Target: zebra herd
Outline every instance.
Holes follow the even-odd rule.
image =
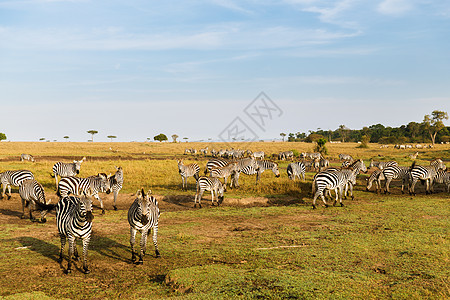
[[[60,199],[55,205],[46,200],[44,189],[41,183],[35,180],[33,173],[27,170],[11,170],[0,173],[0,180],[3,187],[2,198],[6,196],[6,189],[8,189],[7,199],[11,199],[11,185],[19,187],[19,193],[22,203],[22,218],[26,218],[25,213],[25,207],[29,208],[29,218],[34,222],[33,211],[39,211],[42,223],[46,222],[46,214],[56,208],[56,223],[61,242],[58,262],[63,263],[63,252],[67,240],[69,245],[67,273],[71,273],[73,256],[78,260],[79,256],[74,242],[77,238],[82,240],[82,260],[83,266],[82,271],[86,274],[90,272],[87,262],[87,253],[92,231],[92,224],[94,217],[92,211],[92,196],[99,201],[103,215],[105,211],[99,192],[104,192],[108,194],[112,191],[114,195],[114,209],[117,210],[116,201],[119,192],[122,188],[124,180],[122,167],[116,167],[116,173],[108,176],[104,172],[84,178],[76,177],[80,172],[81,164],[87,159],[83,156],[83,159],[69,163],[58,162],[53,165],[51,176],[56,179],[57,194]],[[153,241],[155,248],[156,257],[160,256],[157,244],[157,237],[159,214],[158,202],[155,197],[151,195],[151,191],[146,192],[142,189],[135,193],[137,197],[128,210],[128,222],[130,226],[130,243],[133,263],[142,264],[149,232],[153,230]],[[135,242],[135,237],[138,230],[141,234],[141,248],[138,262],[136,261]]]

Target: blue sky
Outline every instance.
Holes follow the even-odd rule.
[[[169,136],[174,134],[194,140],[217,139],[221,132],[238,116],[260,139],[280,138],[279,132],[307,132],[318,128],[335,130],[342,123],[353,130],[379,123],[388,126],[399,126],[412,121],[421,122],[424,115],[436,109],[450,112],[450,2],[426,0],[390,0],[368,1],[358,0],[324,1],[320,0],[250,1],[215,0],[205,1],[176,1],[0,0],[0,101],[2,113],[0,130],[12,141],[35,141],[42,137],[62,142],[67,134],[73,142],[89,140],[88,129],[98,130],[95,141],[107,141],[107,135],[117,135],[116,141],[143,141],[162,132]],[[267,120],[264,128],[258,127],[243,111],[263,91],[283,113]]]

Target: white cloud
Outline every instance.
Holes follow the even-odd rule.
[[[413,1],[409,0],[384,0],[378,5],[377,9],[381,14],[398,16],[403,14],[413,9],[414,3],[413,5]]]

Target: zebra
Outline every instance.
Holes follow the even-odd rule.
[[[218,207],[223,201],[224,197],[224,187],[218,178],[212,177],[200,177],[198,181],[197,180],[196,193],[194,199],[194,209],[196,206],[198,200],[199,208],[201,208],[201,199],[204,191],[211,191],[212,199],[212,206],[214,206],[214,199]]]
[[[58,162],[54,164],[52,169],[53,173],[50,175],[55,178],[56,182],[56,188],[58,188],[58,176],[62,177],[61,178],[70,176],[74,176],[78,175],[80,171],[81,165],[86,159],[86,157],[83,157],[82,159],[78,161],[74,160],[73,163],[68,163]]]
[[[187,190],[187,178],[190,177],[194,177],[196,181],[198,180],[199,176],[200,168],[197,163],[193,163],[188,165],[184,165],[182,160],[177,160],[179,173],[181,177],[182,181],[182,188],[183,190]]]
[[[296,177],[298,177],[300,181],[300,176],[301,176],[304,182],[305,180],[305,173],[306,169],[305,165],[301,162],[292,162],[294,163],[290,163],[287,167],[287,173],[290,180],[295,180]]]
[[[445,170],[443,171],[447,170],[447,168],[443,161],[441,159],[437,158],[438,159],[434,159],[430,162],[430,166],[433,166],[435,169],[440,170],[438,169],[443,170]]]
[[[411,154],[407,157],[409,157],[409,159],[414,160],[416,160],[419,154],[419,152],[415,152],[415,154]]]
[[[205,172],[205,176],[207,175],[208,171],[215,167],[223,167],[227,165],[232,162],[237,162],[238,169],[236,174],[235,175],[233,180],[234,180],[233,184],[235,187],[239,187],[238,179],[239,177],[239,173],[245,168],[249,166],[253,167],[255,170],[259,168],[258,164],[256,163],[260,160],[257,160],[253,157],[246,157],[248,158],[244,158],[237,160],[233,161],[220,158],[215,158],[208,161],[206,165]]]
[[[350,155],[341,153],[340,155],[339,153],[339,158],[341,161],[350,160],[348,161],[353,161],[352,155],[351,157]]]
[[[19,187],[24,180],[33,179],[34,179],[34,176],[32,172],[27,170],[21,170],[13,171],[15,170],[11,170],[0,173],[0,179],[2,186],[3,184],[3,189],[1,197],[2,198],[5,196],[6,188],[8,188],[8,201],[11,197],[11,185],[18,187]]]
[[[379,189],[380,191],[381,189],[380,181],[385,179],[384,175],[381,169],[376,169],[369,177],[367,180],[366,191],[369,191],[371,188],[373,184],[374,181],[375,183],[375,190],[378,194]]]
[[[98,175],[85,178],[73,177],[75,176],[64,177],[59,181],[57,193],[59,197],[63,198],[68,196],[71,193],[75,195],[80,195],[84,192],[87,196],[92,196],[99,201],[102,209],[102,214],[106,213],[105,212],[102,199],[98,195],[99,192],[105,192],[109,194],[111,189],[110,185],[110,181],[107,175],[103,173],[99,173]]]
[[[205,155],[206,156],[208,152],[208,147],[204,148],[203,148],[199,150],[201,154]]]
[[[35,219],[32,215],[32,211],[40,210],[41,219],[41,223],[46,223],[46,214],[57,205],[51,204],[50,205],[50,201],[46,202],[44,190],[43,186],[38,182],[34,179],[31,179],[23,181],[19,188],[19,194],[21,198],[23,212],[21,217],[22,219],[26,218],[25,213],[25,207],[28,207],[29,211],[29,216],[30,220],[35,221]]]
[[[316,200],[319,196],[321,197],[325,207],[329,207],[327,203],[324,196],[324,191],[334,189],[336,190],[336,198],[333,205],[336,205],[338,198],[341,206],[344,206],[342,202],[342,194],[344,189],[348,184],[352,192],[352,187],[356,182],[356,176],[358,172],[358,168],[354,169],[350,168],[348,169],[344,169],[337,171],[324,171],[317,174],[314,180],[313,185],[313,191],[314,197],[312,206],[314,210],[316,207]]]
[[[292,160],[294,156],[294,155],[293,151],[283,151],[285,152],[280,152],[278,155],[278,159],[281,160],[287,160],[288,158]]]
[[[450,172],[445,171],[440,169],[438,169],[436,173],[436,175],[433,180],[434,183],[443,183],[447,188],[447,192],[450,192]]]
[[[150,189],[146,195],[143,189],[137,191],[137,197],[128,210],[128,221],[130,225],[130,241],[132,256],[131,261],[136,264],[143,264],[143,257],[146,251],[147,237],[151,229],[153,229],[153,241],[155,248],[155,253],[157,258],[161,257],[158,249],[157,240],[158,224],[160,213],[157,200],[153,195],[152,197]],[[139,259],[136,263],[135,240],[136,234],[139,230],[141,234]]]
[[[210,177],[217,178],[224,178],[224,190],[226,193],[227,179],[229,177],[235,178],[237,171],[238,173],[238,166],[237,162],[233,162],[223,167],[216,167],[211,169],[210,172]],[[234,187],[233,186],[234,180],[230,180],[230,188]]]
[[[61,241],[61,247],[58,262],[62,264],[63,256],[63,250],[67,239],[69,243],[67,273],[71,273],[72,269],[72,256],[74,255],[77,260],[78,258],[78,253],[76,248],[75,239],[79,237],[82,241],[83,247],[83,272],[86,274],[91,273],[87,265],[87,252],[92,230],[92,222],[94,218],[92,211],[92,200],[84,195],[80,198],[72,196],[68,196],[61,199],[56,206],[56,222]]]
[[[415,186],[418,180],[425,181],[426,185],[426,194],[433,193],[433,182],[439,170],[442,170],[442,163],[438,162],[432,165],[428,166],[420,166],[416,165],[414,161],[409,170],[410,183],[409,190],[410,195],[415,195]]]
[[[369,168],[376,167],[380,170],[382,170],[387,167],[390,166],[398,166],[398,163],[396,161],[392,161],[382,162],[374,161],[371,159],[370,163]]]
[[[231,162],[231,160],[220,158],[216,158],[209,160],[206,165],[205,171],[204,172],[205,177],[212,168],[223,167],[227,165]]]
[[[330,163],[329,160],[325,159],[326,158],[321,158],[319,162],[319,170],[322,170],[327,168],[330,167]]]
[[[29,154],[21,154],[20,159],[20,161],[29,160],[27,161],[35,162],[35,160],[33,156]]]
[[[114,210],[117,210],[116,202],[119,191],[122,189],[123,185],[124,178],[123,177],[123,171],[122,167],[115,167],[116,169],[116,173],[108,178],[109,180],[110,190],[112,190],[114,198],[114,204],[113,206]]]
[[[256,161],[258,168],[256,168],[252,165],[249,165],[245,167],[241,170],[241,172],[247,175],[252,175],[256,174],[256,182],[257,184],[259,180],[262,173],[266,170],[272,170],[272,171],[275,175],[276,178],[280,177],[280,173],[278,168],[278,164],[272,161],[266,160],[258,160]],[[236,178],[236,182],[237,180],[239,178]]]
[[[258,152],[254,152],[250,155],[253,156],[254,158],[258,158],[263,160],[265,155],[264,151],[256,151]]]
[[[402,193],[404,193],[404,187],[409,181],[409,167],[403,166],[393,165],[387,167],[382,170],[382,173],[385,179],[385,186],[384,191],[385,195],[386,193],[390,194],[389,188],[390,184],[391,181],[395,179],[401,179],[402,181]],[[382,178],[379,177],[377,181],[379,186],[381,183]]]

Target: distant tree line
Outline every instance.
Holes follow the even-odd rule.
[[[443,120],[448,120],[448,113],[439,111],[433,111],[431,115],[426,115],[423,122],[419,123],[415,122],[411,122],[406,125],[402,125],[399,127],[386,127],[381,124],[372,125],[358,130],[349,129],[345,125],[341,125],[335,130],[325,130],[319,129],[315,131],[309,131],[309,134],[297,132],[288,134],[288,141],[293,142],[293,141],[316,142],[320,139],[325,139],[329,141],[354,142],[370,141],[371,143],[392,144],[415,143],[431,143],[450,142],[450,127],[443,124]]]

